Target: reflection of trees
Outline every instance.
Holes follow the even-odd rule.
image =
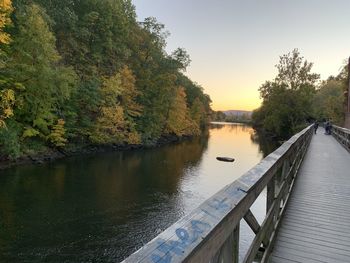
[[[139,165],[136,169],[135,173],[144,175],[136,182],[134,181],[135,192],[143,192],[146,184],[150,188],[163,192],[174,193],[177,191],[179,179],[183,176],[183,171],[190,167],[198,165],[205,150],[206,150],[208,142],[208,131],[204,131],[204,136],[198,137],[175,144],[164,146],[160,148],[147,150],[137,155],[140,159]]]
[[[249,132],[249,131],[251,128],[251,126],[246,124],[236,123],[226,123],[222,122],[224,123],[211,123],[210,125],[210,129],[213,130],[219,130],[224,128],[231,132],[238,132],[236,131],[243,132]]]
[[[226,126],[222,124],[212,123],[210,125],[210,129],[219,130],[225,127]]]
[[[54,251],[54,247],[64,247],[64,243],[74,244],[67,247],[67,252],[64,248],[61,252],[73,261],[84,254],[83,249],[85,243],[74,242],[78,240],[90,240],[90,236],[98,237],[107,240],[113,240],[113,248],[119,248],[119,257],[124,253],[129,254],[134,249],[135,243],[143,241],[140,236],[137,242],[130,232],[139,234],[147,232],[147,236],[153,236],[158,228],[165,228],[170,221],[162,217],[175,216],[177,203],[171,200],[176,196],[181,178],[186,170],[199,164],[208,144],[209,132],[205,131],[203,136],[170,145],[163,146],[158,148],[133,151],[118,152],[71,158],[40,166],[17,167],[4,173],[0,181],[0,254],[16,255],[16,251],[21,250],[23,256],[30,255],[35,250],[40,249]],[[111,244],[102,242],[93,244],[96,250],[104,251],[105,248],[110,248]],[[77,251],[73,256],[70,249]],[[129,223],[133,231],[129,228],[125,228]],[[124,248],[129,244],[131,248]]]
[[[252,142],[259,145],[259,151],[262,152],[264,157],[265,157],[279,147],[281,145],[276,141],[272,140],[271,138],[267,138],[264,134],[254,130],[250,135],[251,137]]]

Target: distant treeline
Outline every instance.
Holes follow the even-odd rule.
[[[226,122],[248,123],[250,123],[252,119],[251,116],[252,116],[251,112],[237,111],[214,111],[212,114],[212,119],[213,121]]]
[[[344,66],[342,71],[336,76],[330,76],[326,81],[320,81],[320,75],[311,72],[313,64],[308,62],[302,57],[296,48],[291,52],[280,57],[279,65],[276,65],[278,73],[275,79],[270,81],[266,81],[259,89],[261,98],[263,99],[262,106],[253,112],[252,119],[254,127],[271,135],[284,139],[289,137],[304,127],[316,120],[320,121],[329,120],[334,123],[340,125],[344,125],[345,105],[344,93],[347,89],[348,81],[347,66]]]
[[[137,22],[135,8],[130,0],[86,0],[82,1],[66,0],[5,0],[0,3],[0,158],[16,158],[21,155],[36,153],[49,148],[63,148],[68,145],[109,144],[127,145],[132,144],[154,144],[163,136],[173,135],[178,136],[199,134],[201,127],[207,123],[210,112],[210,97],[204,93],[202,88],[182,74],[191,61],[184,49],[178,48],[170,55],[165,51],[167,32],[162,24],[158,23],[155,18],[148,18],[141,22]]]

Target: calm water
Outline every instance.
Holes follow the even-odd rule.
[[[239,177],[262,159],[270,151],[269,144],[261,143],[250,127],[237,124],[213,124],[208,132],[202,137],[176,144],[153,149],[125,152],[118,152],[71,158],[44,165],[22,166],[0,172],[0,262],[118,262],[137,249],[219,190]],[[253,211],[261,221],[265,213],[264,193],[253,206]],[[242,237],[241,246],[245,251],[252,237],[250,230],[243,224],[241,232]],[[233,164],[216,161],[216,156],[229,156],[237,159]]]

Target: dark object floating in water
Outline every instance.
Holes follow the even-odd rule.
[[[227,162],[234,162],[235,159],[234,158],[224,157],[216,157],[217,160]]]

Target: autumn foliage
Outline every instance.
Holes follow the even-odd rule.
[[[183,74],[190,61],[189,57],[185,50],[180,48],[169,54],[165,51],[167,32],[162,25],[153,18],[148,18],[141,22],[136,21],[135,9],[130,0],[90,0],[84,1],[56,0],[48,1],[44,0],[20,1],[0,0],[0,154],[0,158],[15,158],[23,154],[41,151],[51,147],[60,148],[96,144],[155,144],[161,137],[171,135],[182,136],[199,134],[200,130],[207,123],[210,110],[210,97],[204,93],[202,88]]]

